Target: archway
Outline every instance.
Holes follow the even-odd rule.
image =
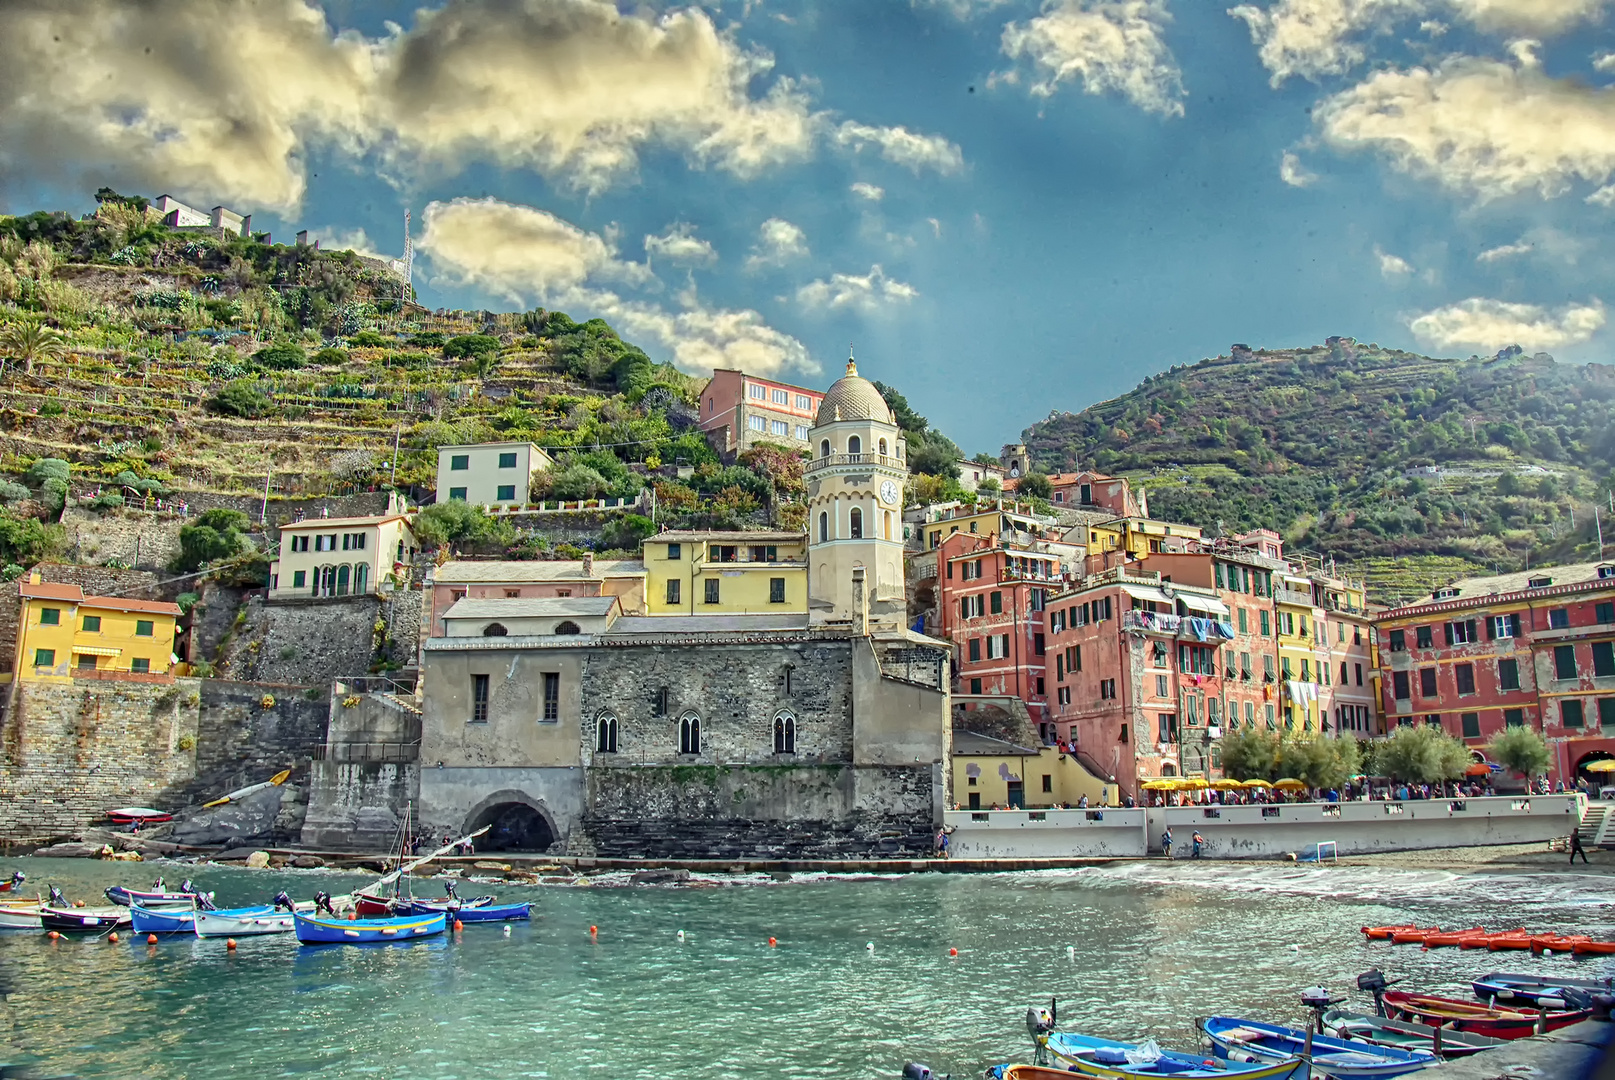
[[[489,825],[489,831],[474,841],[478,851],[495,851],[544,853],[558,839],[553,820],[542,804],[525,793],[514,790],[505,790],[490,795],[473,808],[465,823],[464,832],[468,834]]]
[[[1608,751],[1597,750],[1581,755],[1575,762],[1575,779],[1585,779],[1592,792],[1596,794],[1602,787],[1615,785],[1615,773],[1588,771],[1587,767],[1595,762],[1615,759],[1615,755]]]

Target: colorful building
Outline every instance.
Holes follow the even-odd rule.
[[[175,656],[176,621],[181,612],[176,603],[87,595],[77,585],[40,582],[37,573],[19,586],[18,642],[12,670],[19,681],[71,682],[75,677],[139,681],[172,681]]]
[[[1135,494],[1126,479],[1086,470],[1081,472],[1051,474],[1049,478],[1051,489],[1051,501],[1056,507],[1106,511],[1116,518],[1149,518],[1148,502],[1142,489]]]
[[[445,445],[438,448],[436,499],[440,502],[457,500],[483,506],[518,506],[528,503],[532,479],[535,474],[552,466],[553,461],[542,449],[527,441],[465,445]]]
[[[279,557],[270,565],[270,600],[321,599],[367,595],[378,596],[395,585],[419,547],[406,514],[398,512],[366,517],[310,519],[281,526]]]
[[[1092,775],[1073,755],[1051,746],[1025,747],[975,732],[954,730],[951,761],[952,791],[962,809],[1022,808],[1033,809],[1078,805],[1085,796],[1091,806],[1118,805],[1117,786]]]
[[[1600,562],[1546,568],[1492,577],[1461,580],[1437,590],[1429,598],[1380,613],[1373,620],[1379,655],[1381,703],[1388,724],[1432,723],[1477,748],[1506,726],[1529,726],[1543,734],[1552,753],[1550,776],[1572,784],[1579,776],[1598,786],[1600,776],[1584,771],[1590,762],[1615,758],[1615,563]]]
[[[802,532],[666,530],[647,539],[643,546],[647,614],[651,615],[808,614],[808,536]]]
[[[1280,677],[1280,710],[1285,731],[1321,732],[1319,692],[1322,675],[1318,648],[1324,629],[1321,610],[1314,607],[1311,582],[1303,575],[1287,568],[1275,575],[1273,592]]]
[[[717,369],[699,397],[699,426],[715,450],[728,459],[759,442],[767,442],[804,450],[810,449],[810,433],[824,398],[824,393],[784,383],[754,377],[737,370]]]
[[[433,568],[426,584],[426,621],[428,629],[422,638],[444,636],[447,631],[441,617],[459,599],[554,599],[617,596],[624,615],[646,614],[646,566],[641,560],[597,559],[590,553],[580,560],[505,561],[501,560],[453,560]]]
[[[1373,633],[1364,582],[1351,580],[1315,565],[1304,566],[1311,584],[1313,603],[1322,627],[1318,648],[1321,670],[1320,709],[1323,730],[1363,739],[1385,733],[1378,713],[1377,680],[1373,652]]]

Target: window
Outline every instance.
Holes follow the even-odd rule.
[[[1475,620],[1451,622],[1444,624],[1444,637],[1448,645],[1472,644],[1478,640]]]
[[[467,501],[467,487],[451,487],[449,490],[449,497],[450,501]]]
[[[1002,614],[1002,595],[1000,591],[995,591],[990,594],[990,610],[992,614]]]
[[[351,572],[350,567],[344,564],[338,567],[336,573],[336,582],[335,591],[336,595],[347,595],[349,591],[349,587],[351,578]]]
[[[364,550],[366,546],[366,534],[360,533],[344,534],[343,550]]]
[[[131,673],[150,673],[150,662],[149,658],[131,658]]]
[[[1600,726],[1606,728],[1615,727],[1615,698],[1597,698],[1597,707]]]
[[[669,709],[669,687],[664,685],[657,688],[653,695],[652,708],[652,716],[657,717],[664,717],[668,715]]]
[[[1518,629],[1518,615],[1490,616],[1487,621],[1489,635],[1494,639],[1504,639],[1516,637]]]
[[[831,445],[829,439],[821,440],[821,457],[828,458],[831,454]]]
[[[720,580],[716,578],[708,578],[703,581],[704,589],[704,604],[720,604]]]
[[[1270,703],[1265,705],[1264,710],[1264,715],[1266,726],[1268,730],[1276,730],[1276,724],[1275,719],[1276,715],[1275,706]]]
[[[1567,699],[1561,702],[1561,722],[1565,728],[1584,728],[1584,703],[1578,699]]]
[[[1070,669],[1080,673],[1083,669],[1081,647],[1082,646],[1078,645],[1073,647],[1072,652],[1072,662],[1068,665]]]
[[[563,621],[554,628],[554,634],[564,636],[577,635],[581,633],[581,629],[578,623],[570,621]]]
[[[755,400],[765,400],[767,391],[762,385],[750,384],[748,387],[748,397]]]
[[[821,543],[829,541],[828,516],[826,512],[821,512],[819,519],[819,538]],[[937,545],[933,544],[933,547]]]
[[[1555,608],[1549,610],[1549,629],[1561,629],[1570,627],[1569,617],[1567,608]]]
[[[1340,663],[1339,674],[1339,685],[1343,686],[1348,684],[1348,666],[1346,661],[1342,660]]]
[[[812,409],[812,399],[807,395],[798,394],[795,398],[795,408],[804,411]]]
[[[682,545],[679,543],[669,543],[667,546],[667,553],[666,558],[670,561],[677,561],[682,559]]]
[[[151,620],[136,620],[135,636],[146,637],[154,637],[154,622]]]
[[[1458,695],[1473,695],[1476,691],[1473,663],[1462,663],[1454,666],[1454,673]]]
[[[86,632],[99,632],[101,629],[101,616],[87,615],[83,617],[83,625],[82,629]]]
[[[987,640],[987,659],[998,659],[1007,658],[1009,646],[1009,635],[988,635]]]
[[[83,654],[78,657],[77,668],[81,670],[92,670],[96,668],[98,658],[93,654]]]
[[[294,552],[307,552],[309,549],[309,537],[306,535],[291,537],[291,546],[290,550]]]
[[[1595,676],[1615,676],[1615,643],[1606,641],[1592,643],[1592,652]]]
[[[1503,659],[1498,661],[1498,679],[1499,689],[1505,691],[1520,689],[1518,661],[1514,659]]]
[[[503,624],[495,622],[487,625],[482,632],[482,636],[487,637],[501,637],[508,636],[508,630]]]
[[[854,507],[850,512],[849,519],[849,536],[853,539],[861,539],[863,536],[863,517],[861,508]]]
[[[543,696],[541,720],[545,722],[556,722],[559,718],[559,704],[560,674],[553,672],[543,673]]]
[[[1389,651],[1394,652],[1401,652],[1406,650],[1405,631],[1400,629],[1396,630],[1392,630],[1389,635]]]
[[[774,753],[779,754],[795,754],[796,726],[796,719],[789,711],[779,713],[776,717],[774,723]]]
[[[809,427],[798,423],[795,427],[795,439],[805,442],[809,437]]]
[[[1254,727],[1255,720],[1254,719],[1255,708],[1253,702],[1247,700],[1244,704],[1245,722],[1248,727]]]
[[[1158,741],[1164,743],[1175,741],[1176,725],[1176,714],[1158,714]]]
[[[748,428],[754,431],[761,433],[766,431],[767,422],[764,417],[757,415],[748,416]]]
[[[1104,680],[1100,680],[1100,695],[1102,700],[1110,700],[1116,698],[1116,683],[1114,679],[1108,679]]]
[[[472,714],[471,723],[487,723],[489,715],[489,676],[485,674],[473,674],[471,678],[472,684]]]
[[[57,608],[42,608],[40,611],[40,625],[47,625],[51,626],[60,625],[60,620],[61,610]]]
[[[1271,636],[1271,632],[1270,611],[1263,609],[1259,612],[1260,618],[1260,632],[1262,636]]]
[[[770,423],[770,433],[774,435],[784,437],[789,435],[790,431],[790,425],[787,421],[779,420],[772,420]]]
[[[1280,657],[1280,662],[1282,670],[1283,676],[1287,681],[1293,678],[1292,662],[1290,657]]]
[[[597,732],[596,753],[616,753],[618,749],[618,721],[616,716],[609,712],[602,712],[597,720]]]
[[[516,497],[514,485],[499,485],[496,489],[496,501],[514,501]]]
[[[1274,657],[1270,654],[1263,654],[1264,678],[1270,682],[1274,681],[1275,675],[1275,664]]]
[[[1426,726],[1440,728],[1442,725],[1441,714],[1427,714],[1424,718],[1424,722]]]
[[[1410,696],[1408,672],[1393,672],[1394,697],[1399,700],[1408,700]]]
[[[857,455],[861,454],[861,441],[858,436],[854,435],[848,437],[847,448],[848,455]]]
[[[1427,625],[1425,626],[1420,626],[1415,629],[1416,637],[1416,647],[1423,649],[1427,649],[1433,647],[1433,628]]]
[[[700,729],[700,720],[697,714],[690,712],[684,714],[680,720],[679,745],[681,754],[696,755],[701,752]]]
[[[1559,680],[1574,680],[1577,676],[1574,645],[1565,644],[1554,647],[1554,658],[1555,678]]]
[[[1518,708],[1504,709],[1504,719],[1506,727],[1521,727],[1525,726],[1524,715],[1523,710]]]
[[[36,648],[34,661],[35,667],[49,667],[54,665],[55,654],[54,649]]]
[[[970,687],[970,694],[975,695],[980,695],[982,691],[982,682],[980,678],[972,678],[969,683]]]
[[[498,468],[503,469],[512,469],[517,467],[517,458],[518,456],[516,452],[500,452],[498,460]]]
[[[770,603],[782,604],[786,602],[785,578],[770,578]]]
[[[1160,698],[1165,698],[1169,696],[1169,681],[1167,676],[1163,675],[1156,675],[1156,696]]]
[[[1606,625],[1615,623],[1615,602],[1596,603],[1595,610],[1595,621],[1599,624]]]
[[[780,405],[789,405],[790,395],[788,391],[776,388],[771,391],[771,399],[772,403]]]
[[[1355,685],[1359,686],[1363,686],[1363,666],[1359,663],[1355,663],[1354,667]]]
[[[469,469],[469,455],[465,454],[451,455],[450,464],[451,471],[465,471]]]

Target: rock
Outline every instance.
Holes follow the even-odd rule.
[[[120,851],[114,853],[107,857],[113,861],[118,861],[137,862],[144,861],[142,855],[137,851]]]
[[[472,864],[475,869],[507,873],[511,871],[512,867],[508,864],[491,861],[477,861]]]
[[[37,849],[33,852],[33,856],[53,857],[82,858],[99,857],[103,846],[97,843],[83,842],[64,842]]]
[[[175,822],[171,837],[177,843],[195,846],[222,844],[237,847],[260,843],[274,843],[276,822],[281,810],[282,788],[270,788],[217,808],[196,810],[183,821]]]
[[[636,872],[630,877],[630,884],[666,884],[688,882],[691,877],[690,871],[686,869],[659,869]]]
[[[261,851],[254,851],[247,857],[246,864],[247,868],[262,869],[269,868],[270,862],[269,852]]]
[[[211,861],[218,862],[244,861],[250,858],[255,849],[243,847],[232,847],[220,851],[211,856]]]
[[[325,866],[325,861],[319,857],[311,855],[298,855],[291,859],[290,866],[299,869],[310,869],[321,868]]]
[[[178,850],[179,845],[160,841],[142,841],[137,849],[145,856],[165,856],[175,854]]]

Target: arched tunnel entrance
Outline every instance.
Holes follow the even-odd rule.
[[[468,831],[474,831],[486,825],[490,827],[488,832],[475,840],[476,848],[479,852],[493,852],[498,851],[544,853],[555,842],[556,837],[546,818],[535,807],[519,802],[504,802],[487,807],[473,818]]]

